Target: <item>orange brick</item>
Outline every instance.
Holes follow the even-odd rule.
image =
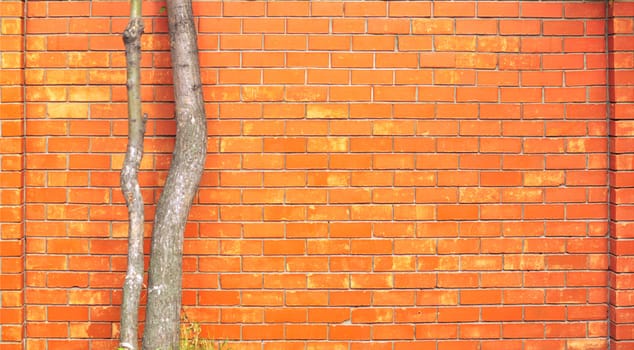
[[[335,33],[364,33],[365,31],[366,21],[363,19],[351,19],[345,18],[347,19],[334,18],[332,21],[332,31]]]
[[[238,2],[233,2],[227,6],[223,6],[223,16],[247,16],[252,17],[265,15],[265,3],[257,3],[253,4],[245,1],[236,1]]]
[[[387,4],[381,3],[368,3],[364,4],[351,2],[353,3],[344,3],[344,16],[370,17],[379,16],[384,17],[387,13]]]
[[[329,33],[329,20],[317,18],[318,19],[311,19],[304,18],[300,19],[287,19],[286,28],[286,33]]]
[[[351,36],[338,36],[316,35],[312,35],[308,37],[308,49],[316,51],[349,51],[351,46]]]
[[[298,35],[294,36],[282,35],[267,35],[264,39],[264,48],[267,50],[305,50],[307,47],[307,41],[305,36]]]
[[[359,51],[393,51],[395,46],[395,37],[388,35],[383,35],[379,37],[373,36],[356,35],[352,37],[352,50]]]
[[[409,34],[410,30],[410,21],[406,19],[381,19],[369,18],[367,22],[367,32],[371,34]]]

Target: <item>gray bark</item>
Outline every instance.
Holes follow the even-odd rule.
[[[188,214],[202,175],[206,151],[207,133],[198,57],[197,39],[192,12],[191,0],[167,0],[167,8],[171,53],[174,81],[175,115],[177,127],[175,147],[170,168],[163,191],[157,206],[152,238],[149,274],[148,297],[143,345],[144,350],[178,350],[179,341],[182,277],[182,256],[183,234]]]
[[[129,22],[123,36],[126,54],[128,105],[128,144],[125,158],[121,173],[120,183],[128,210],[129,221],[128,240],[128,254],[127,271],[123,288],[123,297],[121,311],[120,349],[138,350],[138,324],[139,302],[143,281],[144,267],[143,256],[144,216],[144,205],[138,180],[138,172],[143,153],[143,148],[146,116],[142,115],[140,92],[140,66],[141,46],[140,41],[144,26],[141,16],[141,0],[135,0],[131,5],[131,13]]]

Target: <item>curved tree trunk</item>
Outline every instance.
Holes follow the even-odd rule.
[[[192,11],[191,0],[167,0],[167,6],[171,53],[174,80],[175,114],[177,127],[175,147],[171,165],[162,194],[157,206],[152,238],[149,274],[148,296],[143,346],[147,350],[178,350],[180,324],[183,233],[190,208],[202,175],[206,151],[207,134],[198,58],[197,40]]]
[[[143,256],[144,216],[144,205],[138,180],[138,172],[143,153],[143,148],[146,116],[142,115],[140,92],[140,67],[141,45],[140,41],[144,27],[141,15],[141,0],[133,0],[131,4],[130,20],[123,34],[126,53],[128,105],[128,145],[124,163],[121,172],[121,187],[128,209],[129,223],[127,272],[123,288],[123,296],[121,312],[120,348],[134,350],[138,349],[138,322],[139,302],[143,281],[144,267]]]

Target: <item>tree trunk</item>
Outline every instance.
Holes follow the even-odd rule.
[[[192,12],[191,0],[167,0],[167,8],[171,53],[174,81],[175,113],[177,127],[175,147],[171,165],[162,194],[158,202],[153,230],[149,272],[148,298],[143,345],[144,350],[178,350],[179,340],[182,279],[182,257],[183,235],[188,214],[202,175],[206,151],[207,134],[198,57],[197,39]]]
[[[140,41],[144,26],[141,16],[141,0],[133,0],[131,4],[130,19],[127,27],[123,34],[126,53],[128,105],[128,145],[124,163],[121,172],[120,184],[128,208],[129,224],[127,271],[123,288],[123,297],[121,311],[120,347],[125,349],[138,350],[138,318],[140,294],[142,289],[144,269],[143,255],[144,217],[144,206],[138,179],[138,172],[143,153],[143,148],[146,116],[142,115],[140,92],[140,66],[141,46]]]

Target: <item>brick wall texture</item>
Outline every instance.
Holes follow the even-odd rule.
[[[625,350],[634,346],[634,1],[513,1],[231,2],[194,2],[209,130],[208,154],[204,176],[186,228],[183,303],[189,319],[200,323],[205,337],[228,340],[235,349],[430,350]],[[4,350],[112,350],[117,345],[119,310],[126,258],[127,211],[118,185],[127,132],[124,50],[120,35],[127,22],[127,1],[31,1],[0,1],[0,135],[0,236],[0,347]],[[169,165],[175,130],[167,24],[162,2],[145,1],[141,91],[149,121],[141,178],[146,205],[148,241],[156,202]]]

